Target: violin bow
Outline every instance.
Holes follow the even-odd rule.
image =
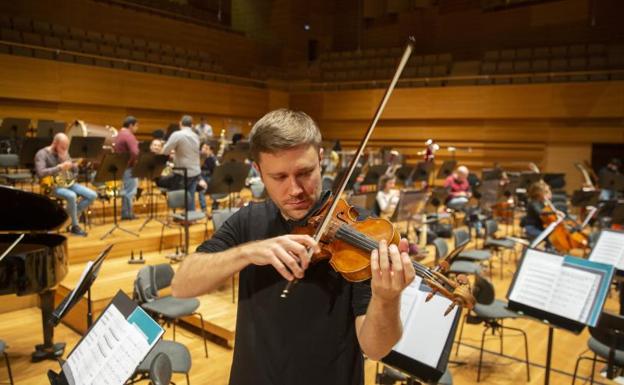
[[[415,42],[415,38],[410,36],[392,79],[384,94],[372,120],[350,163],[346,173],[344,175],[337,189],[333,193],[334,197],[340,197],[344,191],[348,183],[369,140],[372,135],[390,97],[414,49]],[[318,243],[327,230],[334,212],[338,204],[339,199],[333,199],[327,213],[317,228],[313,238]],[[287,284],[281,295],[282,298],[286,298],[292,287],[298,280],[294,279]],[[311,259],[314,250],[308,249],[308,258]]]

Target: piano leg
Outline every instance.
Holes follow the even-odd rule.
[[[31,358],[32,362],[38,362],[47,359],[57,360],[64,354],[65,343],[54,343],[53,341],[54,327],[50,321],[52,315],[54,304],[54,290],[47,290],[39,294],[41,306],[44,343],[35,346],[35,352],[33,352]]]

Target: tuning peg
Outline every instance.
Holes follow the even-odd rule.
[[[445,316],[447,315],[456,307],[457,303],[454,301],[455,302],[451,302],[451,303],[446,310],[444,314]]]

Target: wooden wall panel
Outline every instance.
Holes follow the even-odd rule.
[[[277,106],[288,102],[285,93],[263,89],[220,83],[111,69],[8,55],[0,55],[0,112],[2,116],[21,116],[33,118],[71,120],[78,118],[93,123],[118,126],[126,114],[136,115],[142,123],[141,130],[160,128],[178,120],[183,113],[190,113],[198,119],[200,115],[206,115],[215,128],[220,128],[222,118],[256,119],[268,111],[270,97]]]

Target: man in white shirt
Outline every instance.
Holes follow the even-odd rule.
[[[174,160],[174,173],[180,177],[184,175],[183,171],[175,168],[186,168],[187,172],[187,187],[189,196],[187,208],[191,211],[195,209],[195,204],[194,197],[197,187],[198,179],[201,173],[200,164],[200,142],[199,138],[192,129],[192,117],[188,115],[184,115],[180,122],[180,130],[173,132],[165,144],[163,150],[163,154],[168,155],[175,151]],[[184,188],[184,182],[177,184],[176,188]]]

